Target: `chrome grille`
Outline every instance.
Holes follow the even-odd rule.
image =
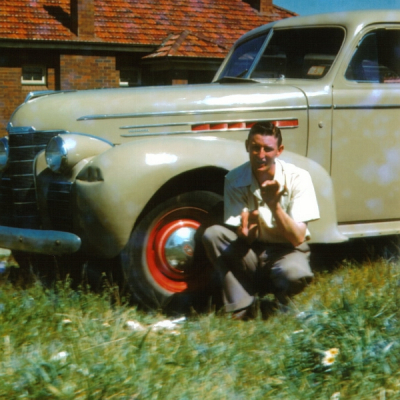
[[[47,201],[49,216],[52,223],[53,229],[55,229],[63,231],[72,232],[72,214],[70,197],[72,186],[72,182],[52,182],[49,186]]]
[[[0,224],[6,226],[37,229],[41,227],[36,198],[35,188],[34,165],[34,160],[36,156],[40,151],[44,150],[48,142],[53,136],[65,132],[60,130],[42,131],[37,131],[33,128],[29,127],[19,127],[15,128],[11,127],[8,132],[9,134],[9,163],[8,167],[1,176],[0,185]]]

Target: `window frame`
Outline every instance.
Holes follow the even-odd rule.
[[[142,72],[140,68],[136,68],[132,67],[133,68],[120,68],[119,71],[119,87],[121,88],[132,87],[136,87],[141,86],[142,76]],[[131,85],[129,84],[129,80],[125,81],[122,81],[121,78],[121,72],[123,71],[134,71],[137,75],[137,79],[135,84]]]
[[[24,85],[38,85],[45,86],[47,83],[47,76],[46,71],[47,73],[46,67],[42,65],[23,65],[21,69],[21,84]],[[31,79],[31,80],[24,79],[24,69],[38,69],[40,68],[42,72],[42,76],[41,80],[35,80]]]
[[[367,79],[366,76],[364,80],[355,76],[353,78],[349,76],[352,72],[351,73],[351,68],[353,68],[352,62],[355,59],[359,52],[363,51],[362,47],[365,42],[368,38],[368,36],[375,35],[379,34],[379,31],[385,32],[394,31],[400,31],[400,25],[395,26],[391,25],[389,26],[373,26],[362,34],[359,39],[356,46],[353,51],[344,70],[344,74],[343,76],[346,82],[350,83],[366,85],[364,84],[380,84],[378,85],[393,83],[400,84],[400,72],[395,72],[397,75],[397,77],[389,78],[381,78],[385,75],[377,74],[378,79]],[[377,64],[376,67],[379,72],[379,63],[380,59],[376,59]],[[377,53],[377,57],[379,56],[378,43],[376,49]],[[388,69],[389,73],[394,71]],[[363,60],[363,62],[367,60]]]

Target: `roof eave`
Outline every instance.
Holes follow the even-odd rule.
[[[163,57],[143,58],[142,60],[143,64],[155,64],[168,62],[172,64],[175,63],[199,63],[216,64],[220,65],[226,56],[220,57],[214,57],[210,56],[210,57],[201,56],[197,57],[179,56],[165,56]]]
[[[131,43],[105,42],[98,42],[79,40],[81,41],[70,41],[48,40],[34,40],[8,39],[0,38],[0,47],[7,48],[20,48],[41,49],[51,49],[74,50],[100,50],[118,52],[135,52],[150,53],[155,51],[158,46],[154,45],[147,45]]]

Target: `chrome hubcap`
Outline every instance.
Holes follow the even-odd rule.
[[[169,266],[176,271],[181,273],[188,272],[192,264],[195,245],[194,236],[196,232],[196,229],[189,227],[182,227],[171,233],[166,242],[164,250],[165,254],[165,258]]]

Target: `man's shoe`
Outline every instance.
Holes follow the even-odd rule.
[[[231,319],[236,320],[241,320],[245,321],[253,319],[255,319],[257,315],[258,305],[258,303],[255,299],[252,304],[249,306],[243,309],[235,311],[232,314]]]
[[[231,319],[236,320],[248,320],[248,310],[247,308],[245,309],[239,310],[232,313],[231,318]]]

